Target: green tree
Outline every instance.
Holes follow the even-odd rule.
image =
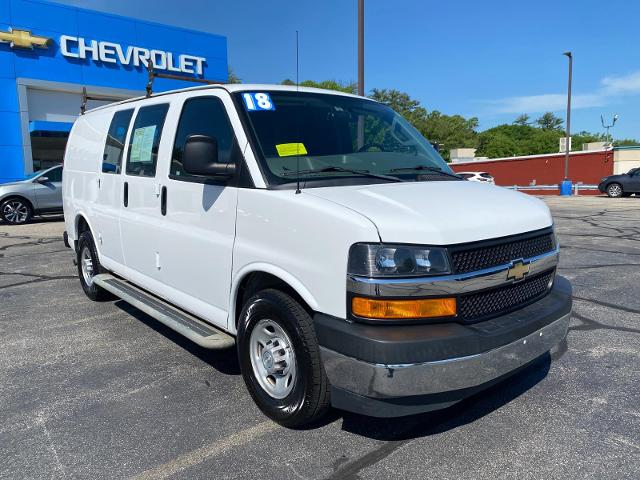
[[[357,84],[354,82],[343,82],[335,80],[326,80],[319,82],[311,80],[306,80],[302,82],[301,81],[300,86],[318,88],[343,92],[355,94],[357,91]],[[295,85],[295,82],[290,79],[286,79],[281,82],[282,85]]]
[[[541,128],[545,130],[557,130],[561,128],[563,124],[563,120],[555,115],[551,112],[546,112],[540,117],[536,120],[536,124]]]
[[[414,125],[416,128],[421,129],[427,116],[427,110],[421,106],[420,102],[411,98],[408,94],[394,89],[376,89],[374,88],[369,96],[373,99],[390,107]]]
[[[478,119],[474,117],[467,119],[459,115],[449,116],[436,110],[429,112],[421,105],[419,101],[411,98],[407,93],[392,89],[373,89],[370,96],[373,99],[389,106],[411,123],[431,142],[439,144],[441,156],[449,161],[449,150],[453,148],[468,147],[473,148],[477,146],[477,135]]]
[[[632,139],[616,139],[618,140],[614,140],[613,145],[616,146],[640,146],[640,142],[638,140]]]
[[[449,151],[454,148],[475,148],[478,144],[478,135],[476,131],[478,124],[478,119],[474,117],[467,119],[459,115],[447,115],[435,110],[429,113],[424,121],[419,128],[422,134],[432,142],[437,142],[440,146],[440,154],[447,160],[449,160]]]
[[[228,70],[228,78],[227,83],[230,84],[237,84],[242,83],[240,78],[234,73],[231,67],[229,67]]]
[[[514,120],[513,124],[516,125],[521,125],[523,126],[530,125],[530,116],[527,114],[523,114],[519,116]]]

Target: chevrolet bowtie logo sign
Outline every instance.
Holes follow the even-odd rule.
[[[32,35],[30,31],[9,28],[8,32],[4,32],[0,31],[0,43],[9,43],[11,48],[18,48],[33,49],[34,47],[43,48],[47,48],[51,42],[50,38]]]
[[[508,269],[507,280],[511,280],[518,281],[522,280],[530,271],[530,264],[525,264],[521,259],[517,261],[513,262],[512,266]]]

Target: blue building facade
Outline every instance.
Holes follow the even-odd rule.
[[[82,87],[86,88],[88,95],[101,98],[89,103],[88,108],[143,94],[148,77],[146,65],[151,62],[156,72],[223,82],[227,80],[227,39],[222,36],[87,10],[39,0],[0,0],[0,126],[0,184],[21,178],[32,171],[61,162],[68,132],[80,109]],[[158,78],[154,83],[154,91],[159,91],[194,86],[192,82]]]

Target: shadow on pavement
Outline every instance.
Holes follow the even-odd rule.
[[[228,375],[240,375],[240,369],[235,348],[233,347],[222,350],[213,350],[202,348],[188,339],[164,325],[150,316],[121,300],[117,300],[114,305],[119,308],[162,335],[204,362],[208,364],[221,373]]]

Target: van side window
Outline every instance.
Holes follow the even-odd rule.
[[[127,175],[133,175],[155,177],[158,151],[162,131],[165,119],[169,107],[168,103],[143,107],[139,109],[135,119],[131,136],[129,143],[126,170]]]
[[[124,149],[124,145],[131,118],[133,113],[133,109],[116,112],[112,119],[107,136],[103,157],[102,168],[102,172],[107,173],[114,173],[119,174],[121,171],[121,166]]]
[[[206,135],[216,139],[218,146],[218,162],[223,163],[234,163],[237,149],[233,131],[222,101],[216,97],[198,97],[187,100],[184,104],[177,130],[174,145],[170,170],[170,178],[178,180],[185,180],[197,178],[186,173],[183,168],[182,157],[186,140],[190,135]]]

